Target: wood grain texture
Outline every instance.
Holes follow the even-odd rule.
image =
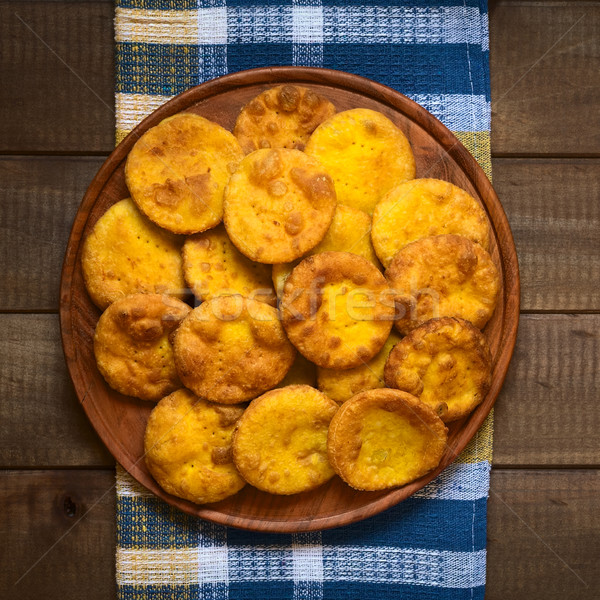
[[[494,464],[502,467],[536,465],[600,465],[600,414],[596,407],[600,393],[600,315],[522,315],[514,357],[503,388],[495,407]],[[90,426],[73,393],[60,347],[57,315],[0,315],[0,423],[0,468],[75,466],[110,466],[114,462]],[[36,355],[36,368],[29,368],[32,358]]]
[[[0,315],[0,468],[72,466],[113,466],[114,461],[98,438],[85,416],[75,395],[68,375],[61,349],[57,315],[14,315]]]
[[[490,2],[490,49],[492,104],[492,154],[509,154],[598,155],[600,151],[600,129],[590,124],[600,112],[600,12],[592,3],[578,2],[497,2]]]
[[[95,471],[69,471],[0,471],[0,537],[4,549],[0,577],[1,596],[7,600],[33,600],[57,598],[69,599],[106,600],[116,597],[114,554],[116,542],[114,475],[113,470]]]
[[[113,6],[112,1],[82,2],[67,2],[20,1],[22,2],[0,2],[0,71],[3,75],[0,90],[0,152],[20,153],[37,152],[76,152],[95,153],[110,152],[114,145]]]
[[[522,292],[521,308],[525,310],[550,310],[555,311],[600,310],[600,201],[600,159],[567,160],[563,159],[495,159],[493,163],[494,185],[509,219],[517,248],[521,272]]]
[[[6,553],[0,576],[0,587],[8,597],[23,600],[46,598],[69,598],[108,599],[116,597],[114,578],[115,518],[114,490],[102,495],[114,482],[113,471],[12,471],[0,473],[0,502],[3,508],[0,518],[0,537],[11,552]],[[551,470],[505,470],[492,472],[492,491],[489,502],[488,525],[488,563],[486,600],[542,598],[546,600],[595,600],[600,586],[600,573],[596,564],[600,549],[600,514],[596,507],[600,492],[600,472],[596,470],[563,471]],[[63,539],[15,586],[15,581],[63,535]],[[89,508],[89,514],[64,535]]]
[[[494,465],[600,465],[600,412],[597,407],[600,394],[600,315],[523,315],[521,320],[515,353],[505,384],[495,408]]]
[[[75,213],[87,187],[104,159],[89,157],[72,158],[66,157],[5,157],[0,160],[0,204],[2,212],[2,234],[0,238],[0,262],[3,266],[3,275],[0,279],[0,310],[34,310],[39,311],[58,310],[60,270],[69,233]]]
[[[4,84],[0,90],[0,152],[110,152],[114,141],[113,3],[109,0],[79,2],[60,1],[0,2],[0,61]],[[600,69],[600,15],[591,2],[506,2],[490,1],[490,53],[493,107],[492,146],[493,153],[510,154],[528,153],[579,154],[600,153],[599,128],[589,127],[589,118],[600,110],[600,96],[596,74]]]
[[[600,555],[600,512],[597,507],[600,494],[600,472],[596,470],[562,471],[523,470],[519,471],[492,471],[488,518],[488,543],[486,600],[526,599],[563,600],[597,600],[600,589],[600,571],[597,566],[597,560]]]
[[[62,272],[60,309],[61,331],[66,361],[77,394],[92,424],[115,458],[141,483],[155,494],[188,513],[219,523],[252,530],[285,532],[305,531],[336,527],[369,517],[408,497],[440,473],[468,443],[490,411],[502,384],[512,354],[519,317],[519,275],[514,245],[505,214],[487,177],[470,154],[449,131],[420,106],[389,88],[357,76],[330,70],[289,67],[273,67],[232,74],[191,89],[168,102],[143,121],[111,154],[91,184],[78,211],[69,240]],[[501,288],[495,312],[485,329],[493,360],[491,387],[481,404],[466,418],[451,424],[446,451],[438,467],[425,476],[400,488],[380,493],[358,493],[336,478],[324,486],[299,497],[275,496],[247,487],[233,497],[209,506],[199,506],[165,493],[151,476],[143,459],[143,437],[150,409],[147,403],[124,397],[109,388],[97,370],[92,340],[99,313],[85,290],[80,258],[82,243],[97,220],[109,207],[126,194],[124,164],[128,153],[143,133],[169,116],[185,111],[199,114],[231,130],[242,106],[265,89],[282,82],[307,85],[333,102],[338,110],[363,107],[381,111],[400,127],[411,143],[415,156],[417,176],[425,175],[449,181],[466,190],[483,205],[489,216],[491,233],[489,251],[501,274]]]
[[[507,214],[515,239],[520,264],[522,285],[522,309],[527,310],[596,310],[600,308],[600,245],[600,159],[493,159],[494,185]],[[0,241],[0,261],[4,266],[4,277],[0,279],[0,310],[58,311],[58,284],[66,242],[75,213],[84,193],[104,159],[93,157],[15,157],[0,158],[0,203],[4,228]]]

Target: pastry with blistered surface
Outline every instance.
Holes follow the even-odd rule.
[[[191,312],[176,332],[174,346],[176,367],[183,384],[200,396],[212,401],[227,404],[235,404],[254,398],[277,385],[284,377],[294,361],[296,352],[286,336],[275,308],[263,302],[240,296],[219,296],[202,304]]]
[[[312,490],[329,480],[334,474],[327,458],[327,434],[329,424],[338,407],[336,403],[314,388],[302,385],[294,385],[271,391],[252,401],[238,423],[233,439],[233,456],[236,467],[247,482],[257,488],[274,494],[287,495]]]
[[[317,367],[318,388],[336,402],[342,403],[362,391],[385,387],[384,376],[383,376],[385,364],[392,348],[401,338],[393,330],[382,348],[369,362],[347,370],[330,369]]]
[[[186,281],[199,301],[205,301],[217,296],[238,294],[275,305],[276,299],[271,283],[270,266],[251,261],[237,250],[229,238],[223,226],[221,225],[213,229],[188,237],[183,246],[183,268]]]
[[[447,430],[443,422],[432,409],[410,394],[396,390],[383,388],[362,392],[344,403],[331,421],[328,438],[328,454],[330,462],[337,474],[352,487],[359,490],[374,491],[404,485],[419,478],[438,466],[446,448]]]
[[[498,271],[488,253],[478,244],[464,237],[456,235],[441,235],[420,239],[405,246],[394,257],[385,274],[389,284],[393,290],[399,318],[395,322],[395,327],[404,335],[431,318],[447,316],[464,318],[481,330],[493,314],[498,297],[500,281]]]
[[[399,184],[387,193],[378,203],[373,214],[373,220],[371,234],[373,245],[380,261],[387,268],[395,254],[407,244],[420,238],[445,234],[458,234],[478,243],[487,251],[490,233],[488,220],[484,209],[475,199],[462,189],[448,182],[435,179],[416,179]]]
[[[234,128],[234,133],[246,153],[263,148],[286,148],[303,150],[308,139],[316,127],[335,113],[335,108],[332,103],[315,92],[304,87],[288,84],[265,90],[242,108]]]
[[[188,234],[204,231],[217,225],[223,218],[223,191],[231,175],[244,155],[236,138],[231,133],[215,123],[193,113],[181,113],[166,119],[142,135],[128,155],[125,170],[126,183],[134,200],[142,212],[158,225],[175,233]]]
[[[346,252],[325,252],[305,258],[292,272],[285,283],[281,302],[282,322],[290,340],[305,357],[322,368],[349,369],[369,361],[383,346],[389,335],[394,315],[394,303],[384,276],[372,263],[357,255]]]
[[[393,348],[384,369],[384,377],[387,386],[406,391],[418,397],[435,411],[439,411],[443,420],[449,422],[467,415],[481,403],[490,387],[492,361],[489,346],[483,334],[469,322],[458,318],[445,317],[438,319],[433,319],[416,328]]]
[[[338,204],[336,208],[333,220],[323,240],[307,254],[312,255],[327,251],[345,251],[362,256],[377,266],[379,262],[373,248],[370,237],[371,217],[362,211],[344,205]],[[272,277],[276,292],[279,298],[283,292],[285,281],[295,266],[299,263],[299,259],[292,263],[275,264],[272,268]]]
[[[339,203],[350,206],[371,214],[377,202],[394,186],[403,181],[414,178],[415,174],[415,162],[412,150],[406,136],[393,122],[381,113],[370,109],[358,108],[338,113],[319,126],[312,135],[306,145],[305,152],[320,161],[326,170],[333,178]]]
[[[189,306],[177,299],[165,295],[149,294],[133,294],[120,299],[111,304],[101,316],[97,324],[94,337],[94,351],[99,371],[112,388],[123,394],[137,397],[144,400],[157,401],[181,386],[175,366],[170,336],[191,310]]]
[[[85,240],[82,251],[82,269],[86,288],[92,300],[99,308],[104,309],[112,302],[127,295],[137,293],[165,293],[180,298],[184,298],[185,286],[183,275],[181,252],[181,240],[176,236],[159,228],[140,213],[131,199],[124,199],[111,206],[98,220]]]
[[[297,150],[276,149],[272,150],[259,150],[246,156],[232,177],[226,189],[224,209],[224,223],[231,240],[242,253],[252,260],[268,264],[288,262],[301,256],[316,246],[324,237],[333,219],[336,203],[335,189],[331,178],[317,161]]]
[[[180,389],[161,400],[150,414],[144,437],[145,460],[150,472],[159,485],[168,493],[198,504],[217,502],[234,494],[244,487],[245,483],[233,464],[231,443],[234,428],[243,411],[242,407],[220,405],[198,398],[190,390]]]

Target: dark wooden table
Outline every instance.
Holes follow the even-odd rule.
[[[491,1],[492,146],[494,183],[510,220],[519,253],[522,278],[522,316],[515,357],[495,411],[494,457],[489,505],[487,599],[593,600],[600,597],[600,194],[600,4],[596,2]],[[0,545],[1,549],[0,597],[20,599],[114,598],[115,500],[112,490],[115,463],[89,425],[75,397],[64,365],[58,326],[58,286],[61,263],[72,220],[87,185],[114,145],[113,6],[111,1],[40,1],[0,2],[0,266]]]

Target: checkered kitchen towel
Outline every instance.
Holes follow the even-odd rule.
[[[486,0],[117,0],[115,25],[117,70],[117,141],[123,138],[140,120],[175,94],[209,79],[237,70],[270,65],[298,65],[333,68],[362,75],[397,89],[417,101],[452,129],[490,175],[489,129],[490,125],[487,8]],[[394,598],[428,600],[484,598],[486,543],[486,514],[493,425],[490,417],[461,457],[435,481],[403,503],[371,519],[338,529],[295,535],[249,533],[208,523],[179,512],[140,488],[120,467],[117,471],[117,580],[120,599],[174,598],[219,600],[282,599],[364,600]]]

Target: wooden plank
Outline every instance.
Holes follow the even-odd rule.
[[[600,472],[596,470],[566,471],[547,470],[525,470],[521,471],[492,471],[488,519],[488,562],[486,600],[524,599],[565,600],[597,600],[600,587],[600,571],[597,567],[597,560],[600,555],[600,512],[597,507],[600,494]]]
[[[600,412],[596,409],[600,393],[600,315],[523,315],[516,350],[502,393],[496,403],[494,464],[505,467],[517,465],[600,465]],[[0,319],[0,467],[87,466],[111,466],[113,462],[89,424],[72,391],[61,350],[57,315],[18,315],[4,314]]]
[[[22,600],[42,598],[114,598],[116,594],[114,579],[115,522],[114,474],[110,471],[12,471],[0,473],[0,504],[3,508],[0,524],[0,535],[10,552],[6,553],[0,578],[0,589],[11,590],[10,596]],[[487,600],[511,598],[543,598],[547,600],[594,600],[600,587],[600,573],[595,560],[600,552],[600,514],[596,507],[600,491],[600,472],[593,470],[569,471],[545,470],[493,470],[488,519]],[[15,582],[59,539],[61,539],[15,587]],[[78,518],[89,510],[79,523]]]
[[[63,257],[74,215],[89,183],[103,162],[103,158],[6,157],[0,160],[0,203],[2,215],[2,235],[0,239],[0,262],[3,266],[3,276],[0,280],[0,305],[3,310],[56,310],[59,302],[59,281]]]
[[[92,2],[13,2],[0,4],[0,62],[5,81],[0,93],[0,152],[107,152],[112,149],[114,128],[113,97],[114,88],[112,2],[107,0]],[[600,150],[599,128],[588,127],[589,115],[597,114],[600,108],[600,97],[596,75],[600,68],[600,11],[589,3],[573,2],[518,3],[498,1],[490,2],[491,68],[493,111],[492,149],[498,154],[549,153],[599,154]]]
[[[116,597],[114,556],[116,541],[114,476],[112,471],[6,471],[0,473],[0,538],[5,549],[0,574],[0,588],[3,592],[3,597],[24,600],[79,598],[105,600]]]
[[[41,152],[110,152],[114,144],[113,2],[107,0],[91,2],[4,2],[0,4],[0,71],[3,75],[0,90],[0,152],[18,153]]]
[[[511,154],[598,155],[600,151],[600,130],[589,121],[600,113],[600,12],[597,6],[583,2],[497,2],[490,2],[490,49],[492,104],[492,153],[497,154]]]
[[[113,466],[114,461],[99,439],[89,423],[75,396],[65,365],[60,342],[57,315],[0,315],[0,437],[0,466],[5,467],[58,466]]]
[[[494,159],[494,184],[511,223],[520,262],[522,285],[522,309],[527,310],[600,310],[600,289],[596,283],[600,278],[600,205],[597,201],[600,191],[600,159],[575,160],[553,159],[541,160]],[[4,265],[4,277],[0,279],[0,310],[58,310],[58,286],[64,251],[73,218],[87,186],[102,163],[102,159],[95,157],[5,157],[0,160],[0,200],[3,234],[0,238],[0,264]]]
[[[493,166],[494,185],[510,222],[518,253],[522,288],[521,307],[525,310],[575,311],[600,309],[600,202],[600,160],[592,159],[575,160],[555,159],[540,160],[494,159]]]
[[[525,315],[521,318],[515,353],[502,391],[495,405],[494,465],[600,465],[600,412],[597,407],[600,394],[600,315]]]

